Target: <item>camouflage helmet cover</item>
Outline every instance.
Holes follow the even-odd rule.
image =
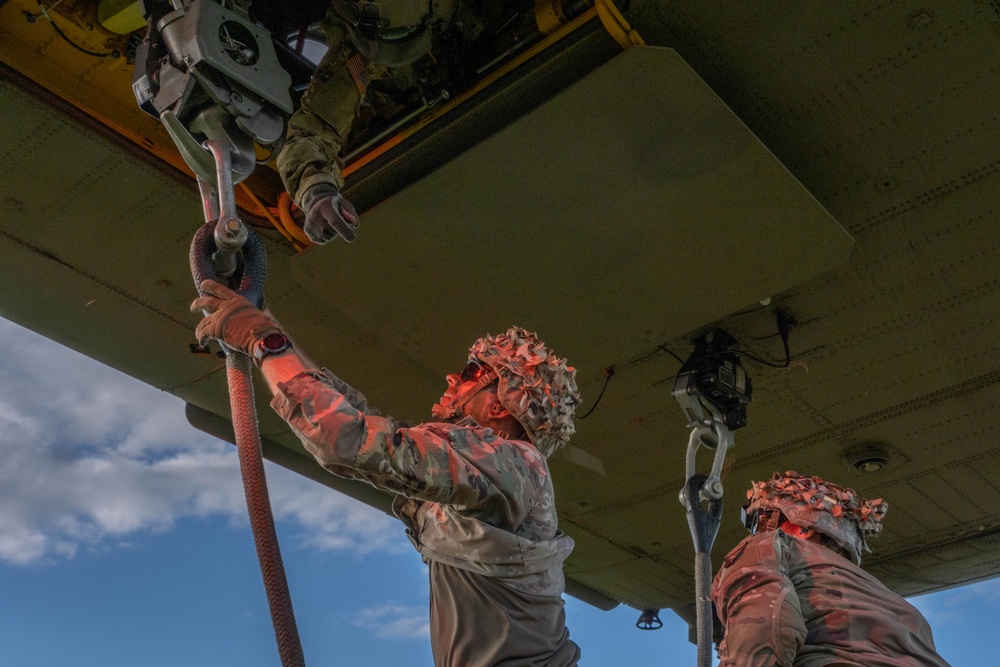
[[[575,379],[576,369],[567,365],[565,360],[554,355],[536,335],[518,327],[512,327],[506,333],[495,336],[488,335],[476,341],[470,348],[469,361],[475,360],[493,369],[499,376],[497,395],[500,402],[525,429],[534,446],[546,457],[565,444],[575,431],[573,416],[580,399]]]
[[[752,516],[761,510],[778,509],[789,521],[807,529],[813,529],[831,538],[860,565],[862,551],[871,552],[866,538],[880,536],[883,526],[881,522],[887,511],[888,505],[883,499],[867,500],[859,497],[855,491],[826,481],[818,477],[803,476],[794,471],[789,471],[782,475],[775,472],[771,480],[763,482],[753,482],[747,493],[748,502],[745,509],[747,515]]]

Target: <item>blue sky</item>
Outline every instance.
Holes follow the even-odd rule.
[[[234,448],[188,427],[178,400],[0,318],[0,332],[10,352],[0,363],[0,666],[277,666],[278,659],[247,520]],[[425,569],[394,519],[268,463],[272,499],[307,665],[430,666],[426,612],[428,592]],[[606,613],[568,597],[567,612],[571,634],[583,649],[583,665],[695,664],[695,648],[686,642],[687,627],[669,611],[663,614],[664,628],[654,633],[634,629],[637,612],[624,606]],[[913,599],[932,624],[939,650],[953,665],[994,664],[996,655],[983,639],[995,632],[992,621],[1000,611],[1000,580],[995,580]]]

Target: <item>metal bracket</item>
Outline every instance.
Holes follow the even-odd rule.
[[[221,277],[228,278],[237,271],[237,254],[245,244],[248,236],[247,228],[240,220],[235,200],[231,156],[231,146],[228,142],[216,140],[207,140],[204,148],[199,147],[203,154],[207,156],[213,168],[211,175],[207,179],[199,173],[198,180],[206,223],[216,222],[213,235],[216,249],[212,257],[215,273]]]
[[[720,421],[713,421],[695,424],[689,435],[689,440],[685,462],[685,478],[689,480],[696,475],[697,452],[700,447],[715,449],[713,464],[704,484],[700,490],[700,498],[710,500],[722,498],[724,490],[721,480],[721,475],[725,457],[728,450],[734,446],[734,433]],[[681,503],[686,503],[682,496]]]
[[[721,495],[715,498],[705,498],[704,489],[707,479],[704,475],[697,474],[689,477],[680,494],[682,503],[685,507],[688,522],[694,544],[695,552],[706,554],[710,553],[720,526],[723,506]],[[708,500],[709,507],[707,511],[702,507],[702,500]]]
[[[659,609],[648,609],[642,611],[640,616],[636,623],[636,627],[641,630],[649,631],[650,630],[656,630],[662,628],[663,623],[659,616]]]
[[[190,133],[171,111],[164,111],[159,118],[173,140],[185,162],[200,180],[211,182],[215,179],[215,162],[212,156]]]

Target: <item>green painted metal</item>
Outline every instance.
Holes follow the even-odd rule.
[[[781,360],[772,308],[755,305],[765,295],[797,317],[788,372],[747,364],[756,384],[749,425],[738,432],[724,480],[728,494],[716,560],[744,534],[737,520],[740,496],[749,481],[789,467],[820,474],[890,500],[887,529],[865,566],[896,590],[908,595],[995,575],[1000,531],[1000,452],[991,438],[990,419],[1000,406],[1000,226],[996,225],[1000,172],[998,37],[1000,18],[988,3],[858,5],[834,2],[799,12],[777,5],[634,0],[628,18],[648,43],[672,46],[676,52],[630,50],[602,79],[600,70],[512,126],[445,165],[421,164],[429,176],[368,212],[355,245],[334,244],[295,255],[274,234],[269,235],[269,299],[300,345],[396,416],[420,419],[442,390],[444,373],[460,366],[470,340],[515,322],[533,328],[576,363],[587,409],[601,388],[608,363],[619,367],[600,406],[552,462],[562,524],[578,544],[566,567],[571,590],[604,607],[618,599],[638,608],[690,605],[694,556],[677,493],[683,481],[684,420],[669,394],[678,364],[664,349],[686,356],[691,332],[709,324],[721,324],[754,354]],[[0,263],[0,314],[184,398],[208,415],[227,415],[221,360],[189,353],[195,317],[186,311],[193,294],[186,263],[187,245],[202,216],[196,193],[6,83],[0,83]],[[290,467],[324,478],[261,400],[262,427]],[[895,452],[884,471],[864,476],[845,465],[841,455],[868,442]],[[827,211],[855,238],[854,249]]]

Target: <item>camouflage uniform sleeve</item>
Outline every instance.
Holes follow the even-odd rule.
[[[728,554],[713,584],[713,600],[720,618],[725,627],[725,635],[719,649],[721,667],[791,667],[805,642],[806,628],[798,597],[783,561],[788,556],[774,538],[778,531],[772,531],[747,538]]]
[[[352,405],[325,373],[310,370],[280,385],[271,405],[296,433],[307,450],[328,470],[342,477],[364,480],[376,487],[421,500],[454,506],[494,525],[509,523],[526,513],[523,505],[535,499],[545,480],[544,465],[523,456],[511,443],[496,437],[487,429],[462,427],[439,423],[406,426],[391,418],[365,414]]]
[[[381,414],[379,410],[368,405],[366,397],[359,391],[344,381],[324,367],[320,372],[325,381],[345,398],[350,405],[367,416],[376,416]]]
[[[361,97],[345,65],[352,51],[342,38],[333,42],[317,68],[298,109],[289,120],[286,133],[286,139],[277,157],[277,169],[288,192],[295,204],[300,204],[302,195],[312,186],[322,183],[333,185],[339,189],[343,187],[341,150],[347,139]]]
[[[357,53],[348,39],[344,25],[331,8],[322,23],[329,48],[319,64],[297,110],[288,121],[285,142],[277,156],[277,168],[287,191],[297,205],[301,204],[302,195],[313,186],[320,184],[334,185],[338,190],[344,187],[342,172],[344,165],[341,153],[365,94],[367,83],[384,75],[384,69],[366,64],[364,76],[356,81],[346,64]]]

